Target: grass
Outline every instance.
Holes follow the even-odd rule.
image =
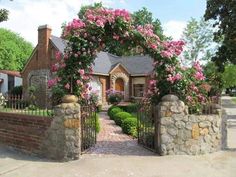
[[[236,105],[236,97],[233,97],[232,99],[233,103],[235,103]]]
[[[27,109],[18,109],[6,108],[2,108],[4,109],[0,109],[0,112],[5,112],[19,114],[31,115],[40,116],[51,117],[53,115],[53,111],[52,110],[42,109],[31,110]]]

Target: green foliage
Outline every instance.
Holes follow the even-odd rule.
[[[117,125],[121,126],[125,119],[128,119],[126,118],[133,116],[129,113],[125,112],[119,112],[114,115],[114,120]]]
[[[123,105],[125,106],[121,105],[119,105],[117,106],[126,112],[131,113],[137,113],[139,105],[136,103],[135,104]]]
[[[8,15],[9,11],[5,9],[0,9],[0,22],[7,21],[8,19]]]
[[[123,110],[117,107],[114,108],[113,107],[109,113],[110,118],[113,120],[115,115],[120,112],[123,112]]]
[[[12,93],[10,94],[17,95],[22,95],[23,87],[21,86],[15,86],[10,92]]]
[[[226,88],[235,87],[236,85],[236,65],[227,65],[225,68],[225,70],[222,75],[223,80],[223,84],[224,88]]]
[[[214,24],[217,28],[217,32],[215,32],[214,36],[214,40],[217,42],[222,41],[222,43],[221,47],[219,47],[218,51],[213,59],[220,68],[222,71],[224,67],[224,64],[228,62],[228,61],[234,64],[236,64],[236,47],[235,49],[236,43],[236,32],[235,34],[236,28],[236,5],[235,0],[208,0],[207,3],[207,8],[205,12],[205,16],[204,16],[206,20],[215,20]]]
[[[134,137],[137,137],[137,118],[135,117],[130,117],[126,118],[123,122],[121,126],[124,133],[125,133]]]
[[[64,90],[57,86],[53,87],[52,88],[52,98],[51,96],[52,105],[57,105],[61,103],[61,99],[65,94]]]
[[[114,108],[119,108],[117,106],[113,105],[110,107],[109,108],[107,112],[108,116],[110,116],[111,110]]]
[[[161,26],[161,23],[159,19],[155,19],[153,18],[153,14],[149,11],[148,10],[146,7],[144,7],[140,10],[136,11],[132,14],[133,20],[133,25],[137,27],[137,26],[141,25],[143,26],[147,24],[152,24],[153,26],[153,32],[161,38],[159,39],[163,39],[166,37],[163,34],[163,30]]]
[[[195,18],[191,18],[183,32],[183,36],[182,39],[185,43],[184,57],[188,62],[192,62],[198,60],[202,60],[209,61],[214,56],[216,47],[217,47],[216,43],[213,40],[214,36],[213,35],[214,32],[211,23],[206,21],[202,17],[198,22]]]
[[[21,37],[17,34],[9,30],[2,28],[0,28],[0,69],[14,70],[18,70],[18,71],[22,70],[25,65],[27,61],[27,60],[32,52],[33,48],[32,44],[26,41]]]
[[[112,104],[116,105],[120,103],[123,97],[124,96],[120,93],[119,92],[112,94],[108,95],[108,102]]]
[[[223,87],[222,73],[218,71],[218,68],[214,62],[208,62],[204,67],[204,74],[206,77],[206,81],[211,87],[211,89],[209,93],[209,96],[216,96],[221,94]]]

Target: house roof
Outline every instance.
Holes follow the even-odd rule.
[[[21,76],[20,72],[16,71],[8,70],[0,70],[0,73],[6,74],[11,76],[20,77],[21,77]]]
[[[99,52],[97,55],[96,60],[95,58],[93,67],[94,73],[101,74],[109,74],[110,71],[118,64],[122,64],[128,71],[131,75],[148,75],[153,69],[153,65],[152,67],[153,60],[151,57],[147,56],[123,56],[121,57],[110,54],[106,52]],[[66,41],[60,38],[55,36],[51,36],[51,40],[53,44],[57,47],[60,52],[64,53],[64,49],[66,48]]]

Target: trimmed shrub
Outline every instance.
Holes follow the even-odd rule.
[[[123,110],[117,107],[115,107],[112,109],[111,110],[109,114],[110,114],[110,119],[114,120],[114,117],[117,113],[122,112],[123,112]]]
[[[124,120],[121,126],[122,127],[122,131],[125,133],[134,137],[137,137],[137,118],[135,117],[128,117],[128,118]]]
[[[120,112],[114,115],[114,120],[117,125],[121,126],[125,119],[126,119],[132,116],[130,113],[124,112]]]
[[[117,108],[118,107],[113,105],[108,109],[107,113],[110,118],[110,113],[113,108]]]

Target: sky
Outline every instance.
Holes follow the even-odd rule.
[[[165,35],[170,36],[175,40],[181,39],[181,35],[188,21],[193,17],[198,19],[203,16],[205,11],[206,5],[206,0],[15,0],[11,1],[7,0],[0,0],[0,9],[5,8],[10,11],[9,20],[5,22],[0,23],[0,27],[9,29],[17,33],[35,46],[37,43],[37,32],[38,26],[42,25],[47,24],[52,28],[52,34],[56,36],[60,36],[61,32],[61,27],[62,23],[71,21],[76,18],[81,6],[91,4],[102,1],[105,6],[116,9],[116,8],[125,9],[131,12],[137,11],[143,7],[146,7],[149,11],[153,13],[154,18],[157,18],[161,21],[164,32]]]

